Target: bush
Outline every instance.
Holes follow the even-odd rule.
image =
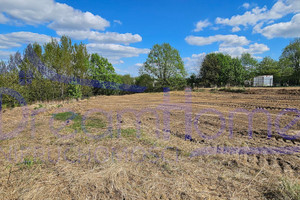
[[[75,82],[71,82],[73,83],[69,84],[67,91],[68,91],[68,96],[71,98],[75,98],[77,100],[82,97],[81,87],[82,86],[78,84]]]

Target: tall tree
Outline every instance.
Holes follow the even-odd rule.
[[[291,82],[293,84],[299,85],[300,83],[300,38],[297,38],[292,41],[291,41],[289,45],[286,46],[283,50],[282,54],[280,58],[284,62],[287,67],[292,67],[294,70],[294,72],[291,78],[292,79]]]
[[[259,64],[257,68],[257,75],[273,75],[274,79],[274,83],[280,83],[281,74],[281,70],[279,66],[277,61],[268,56],[268,57],[263,58],[263,59]]]
[[[241,65],[241,60],[237,58],[233,58],[232,59],[230,55],[225,55],[221,53],[209,53],[211,54],[207,54],[201,66],[199,77],[201,78],[202,82],[205,86],[213,86],[238,85],[242,85],[244,84],[245,76],[245,68]]]
[[[148,88],[144,91],[146,92],[150,92],[153,91],[154,87],[154,81],[152,77],[150,75],[146,74],[144,74],[140,75],[140,76],[136,78],[136,82],[135,84],[139,86],[143,86]]]
[[[164,43],[160,45],[156,43],[152,48],[145,63],[140,69],[140,74],[147,74],[156,80],[158,85],[161,87],[170,87],[173,89],[178,89],[185,86],[185,78],[187,74],[184,67],[184,64],[177,49],[173,48],[170,44]]]
[[[246,71],[246,75],[245,73],[246,77],[245,78],[249,80],[255,77],[256,73],[256,69],[258,65],[258,61],[254,58],[252,57],[250,53],[243,53],[241,56],[241,63],[245,69]]]
[[[96,54],[92,54],[90,60],[89,72],[93,80],[98,80],[102,87],[100,88],[94,88],[94,94],[112,94],[116,93],[116,90],[112,90],[106,88],[110,87],[115,87],[119,84],[121,83],[120,76],[116,73],[114,68],[112,64],[105,58]],[[111,82],[111,85],[106,85]]]
[[[199,76],[201,78],[202,82],[205,86],[210,87],[215,85],[219,85],[219,78],[221,71],[221,66],[219,63],[217,54],[213,53],[211,53],[206,55],[201,65]]]

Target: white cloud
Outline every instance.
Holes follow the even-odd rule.
[[[212,30],[216,30],[214,31],[221,29],[219,27],[215,26],[216,27],[211,27]]]
[[[105,44],[89,43],[91,44],[87,44],[87,48],[90,52],[94,53],[98,53],[98,54],[103,56],[109,59],[109,61],[113,63],[118,62],[121,58],[136,57],[140,55],[141,54],[145,54],[149,53],[150,50],[148,49],[143,49],[127,46],[120,45],[116,44]]]
[[[196,29],[195,27],[194,32],[198,32],[203,30],[203,28],[204,28],[211,25],[211,24],[207,19],[203,21],[198,21],[196,25]]]
[[[95,15],[89,12],[83,12],[72,7],[62,3],[58,3],[52,0],[38,0],[40,1],[32,0],[1,0],[0,12],[5,13],[6,15],[14,20],[18,20],[27,24],[33,25],[42,24],[48,24],[48,28],[49,27],[55,30],[88,30],[92,29],[99,30],[103,30],[111,24],[108,21],[97,15]]]
[[[134,66],[139,67],[141,67],[145,64],[143,63],[136,63]]]
[[[244,3],[242,6],[246,9],[248,9],[250,6],[250,4],[248,3]]]
[[[122,25],[122,22],[119,20],[115,20],[112,22]]]
[[[127,44],[134,43],[142,41],[142,37],[140,35],[136,34],[127,33],[123,34],[112,32],[101,33],[96,31],[80,31],[74,30],[76,31],[58,31],[57,34],[60,35],[67,35],[75,39],[79,40],[83,40],[87,39],[92,42],[95,43],[112,43],[116,44],[120,43],[123,44]]]
[[[192,54],[192,56],[191,57],[187,57],[183,58],[183,60],[185,63],[185,67],[189,73],[190,72],[193,73],[198,74],[200,67],[201,64],[206,55],[206,53],[201,53],[199,54]]]
[[[216,36],[203,37],[193,36],[189,36],[185,38],[186,42],[191,45],[195,45],[199,46],[208,45],[217,42],[221,42],[221,46],[241,46],[248,45],[250,42],[247,38],[243,36],[231,35],[214,35]]]
[[[228,54],[234,57],[238,57],[242,55],[244,53],[250,53],[250,54],[255,56],[257,54],[261,54],[265,52],[270,50],[268,46],[264,44],[261,44],[255,43],[248,46],[250,47],[247,48],[239,46],[235,47],[220,47],[218,52],[222,52],[223,53]]]
[[[0,49],[9,49],[17,47],[21,47],[23,44],[27,44],[36,42],[42,44],[46,43],[51,41],[51,37],[46,35],[36,33],[28,32],[14,32],[12,33],[4,34],[0,34]]]
[[[300,1],[298,0],[278,0],[269,11],[266,6],[262,7],[263,8],[256,7],[251,10],[246,12],[242,15],[237,15],[233,16],[230,18],[219,18],[221,17],[216,18],[215,23],[220,24],[232,26],[237,26],[241,25],[245,26],[250,25],[255,26],[258,22],[263,21],[267,21],[272,20],[279,19],[288,14],[300,12]]]
[[[127,70],[122,69],[115,67],[114,67],[116,72],[119,73],[124,74],[122,75],[126,74],[130,74],[131,73]],[[113,63],[112,62],[112,64],[113,64]]]
[[[0,59],[3,60],[8,59],[10,55],[12,55],[16,52],[4,51],[0,51]]]
[[[1,12],[0,14],[0,23],[4,24],[5,23],[9,21]]]
[[[237,26],[236,26],[232,28],[232,32],[239,32],[241,29]]]
[[[254,31],[260,33],[266,37],[270,39],[270,38],[279,37],[289,38],[298,37],[300,36],[300,14],[296,14],[289,22],[284,22],[278,23],[268,26],[267,26],[262,29],[261,30],[261,26],[259,26],[255,27]]]
[[[1,0],[0,11],[0,23],[28,24],[29,25],[43,25],[56,31],[57,35],[65,35],[69,36],[73,39],[82,40],[87,40],[92,43],[87,45],[88,49],[94,52],[96,52],[110,59],[113,63],[118,64],[125,63],[120,58],[129,57],[133,57],[143,53],[148,53],[148,49],[140,49],[132,47],[119,45],[122,44],[127,45],[142,41],[142,37],[138,34],[126,33],[122,34],[114,32],[98,32],[103,31],[110,26],[110,22],[98,15],[95,15],[90,12],[84,12],[74,8],[64,3],[59,3],[54,0],[25,0]],[[19,33],[0,34],[0,49],[8,49],[23,46],[21,45],[35,42],[42,43],[50,42],[51,37],[41,34],[26,32],[17,32]],[[114,23],[122,24],[121,20],[113,20]]]

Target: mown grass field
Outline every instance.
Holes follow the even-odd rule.
[[[162,93],[123,95],[125,96],[99,96],[79,101],[38,103],[28,106],[29,112],[25,129],[13,138],[0,141],[0,199],[300,199],[300,168],[299,139],[287,140],[279,135],[275,125],[276,119],[281,111],[287,108],[300,110],[300,88],[253,88],[244,90],[221,90],[200,89],[187,97],[185,92],[170,92],[170,103],[179,106],[187,105],[186,98],[191,100],[191,122],[187,126],[191,131],[191,139],[186,137],[186,124],[185,111],[179,109],[170,111],[170,131],[164,131],[167,116],[161,106],[167,96]],[[233,154],[215,153],[208,155],[195,155],[196,149],[240,147],[244,149],[256,147],[285,147],[297,151],[278,154],[255,154],[237,153]],[[2,109],[2,124],[3,134],[15,129],[22,119],[22,108]],[[243,113],[236,113],[233,118],[232,135],[230,137],[230,113],[237,109],[246,109],[250,111],[257,109],[268,111],[271,121],[270,137],[268,140],[268,120],[264,113],[253,114],[253,136],[250,140],[248,133],[248,117]],[[218,138],[210,139],[223,127],[218,114],[213,112],[205,112],[196,120],[197,114],[206,109],[218,110],[223,115],[225,122],[224,131]],[[291,122],[298,114],[289,111],[280,118],[279,125],[281,129]],[[300,135],[300,122],[296,121],[286,132],[287,135]],[[148,109],[136,120],[135,114],[128,112],[121,113],[124,108],[128,111]],[[196,132],[195,124],[201,132],[203,137]]]

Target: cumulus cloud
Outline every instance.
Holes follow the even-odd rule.
[[[289,22],[284,22],[278,23],[271,25],[265,27],[261,29],[261,25],[260,27],[259,25],[254,28],[254,31],[260,33],[266,37],[270,39],[276,37],[282,37],[286,38],[293,37],[299,37],[300,35],[300,14],[296,14]]]
[[[191,45],[195,45],[199,46],[208,45],[216,42],[220,42],[221,44],[221,46],[241,46],[248,45],[250,42],[247,38],[243,36],[233,35],[214,35],[216,36],[203,37],[193,36],[189,36],[185,38],[186,42]]]
[[[141,54],[145,54],[149,53],[150,50],[148,49],[144,49],[127,46],[120,45],[116,44],[105,44],[93,43],[89,43],[91,44],[87,44],[87,48],[90,52],[97,53],[109,59],[109,61],[113,63],[117,62],[122,58],[136,57],[140,55]]]
[[[248,9],[250,6],[250,4],[248,3],[244,3],[242,6],[246,9]]]
[[[62,3],[58,3],[52,0],[38,0],[40,1],[32,0],[1,0],[1,4],[0,11],[3,15],[4,12],[6,15],[14,20],[16,20],[32,25],[44,24],[48,24],[48,27],[57,30],[88,30],[92,29],[99,30],[103,30],[111,24],[109,22],[98,15],[95,15],[89,12],[83,12],[72,7]]]
[[[232,28],[232,32],[239,32],[241,29],[237,26],[236,26]]]
[[[270,50],[268,46],[264,44],[261,44],[256,43],[249,45],[249,47],[247,48],[241,46],[235,47],[220,47],[218,52],[222,52],[223,53],[228,54],[234,57],[238,57],[242,55],[244,53],[249,53],[254,56],[257,54],[261,54],[265,52]]]
[[[69,36],[73,39],[80,40],[87,40],[92,43],[87,45],[87,47],[91,52],[96,52],[108,58],[115,64],[122,64],[123,62],[120,58],[129,57],[133,57],[143,53],[148,53],[148,49],[142,49],[126,46],[121,46],[142,41],[142,37],[138,34],[126,33],[123,34],[114,32],[98,32],[103,31],[110,26],[110,22],[98,15],[76,9],[64,3],[59,3],[54,0],[25,0],[1,0],[0,15],[0,23],[8,23],[34,25],[43,25],[56,31],[57,35],[65,35]],[[50,42],[51,37],[41,34],[26,32],[19,32],[15,33],[4,34],[0,35],[0,49],[8,49],[23,46],[21,45],[35,42],[42,43]],[[114,20],[114,23],[122,24],[121,20]]]
[[[196,25],[196,29],[195,27],[194,32],[198,32],[204,30],[202,29],[211,25],[211,24],[207,19],[203,21],[198,21]]]
[[[197,74],[199,73],[200,66],[202,62],[206,55],[206,53],[201,53],[199,54],[192,54],[192,56],[191,57],[187,57],[183,58],[184,64],[185,62],[185,67],[187,70],[189,72]]]
[[[83,40],[87,39],[92,42],[95,43],[108,43],[121,44],[125,44],[127,45],[131,43],[134,43],[142,41],[142,37],[140,36],[141,35],[128,33],[122,34],[114,32],[109,32],[103,33],[95,31],[80,31],[77,30],[73,31],[58,31],[57,34],[62,35],[67,35],[75,39],[79,40]]]
[[[0,34],[0,49],[9,49],[13,48],[20,47],[24,44],[27,44],[36,42],[42,44],[46,43],[51,41],[51,37],[43,34],[34,33],[30,32],[14,32],[12,33],[4,34]]]
[[[221,17],[216,18],[215,23],[220,24],[232,26],[237,26],[241,25],[245,26],[250,25],[255,26],[258,22],[263,21],[267,21],[272,20],[279,19],[291,13],[296,13],[300,11],[300,1],[298,0],[278,0],[269,11],[266,6],[262,7],[263,8],[257,7],[254,8],[250,11],[248,11],[241,15],[237,15],[233,16],[230,18],[219,18]]]

